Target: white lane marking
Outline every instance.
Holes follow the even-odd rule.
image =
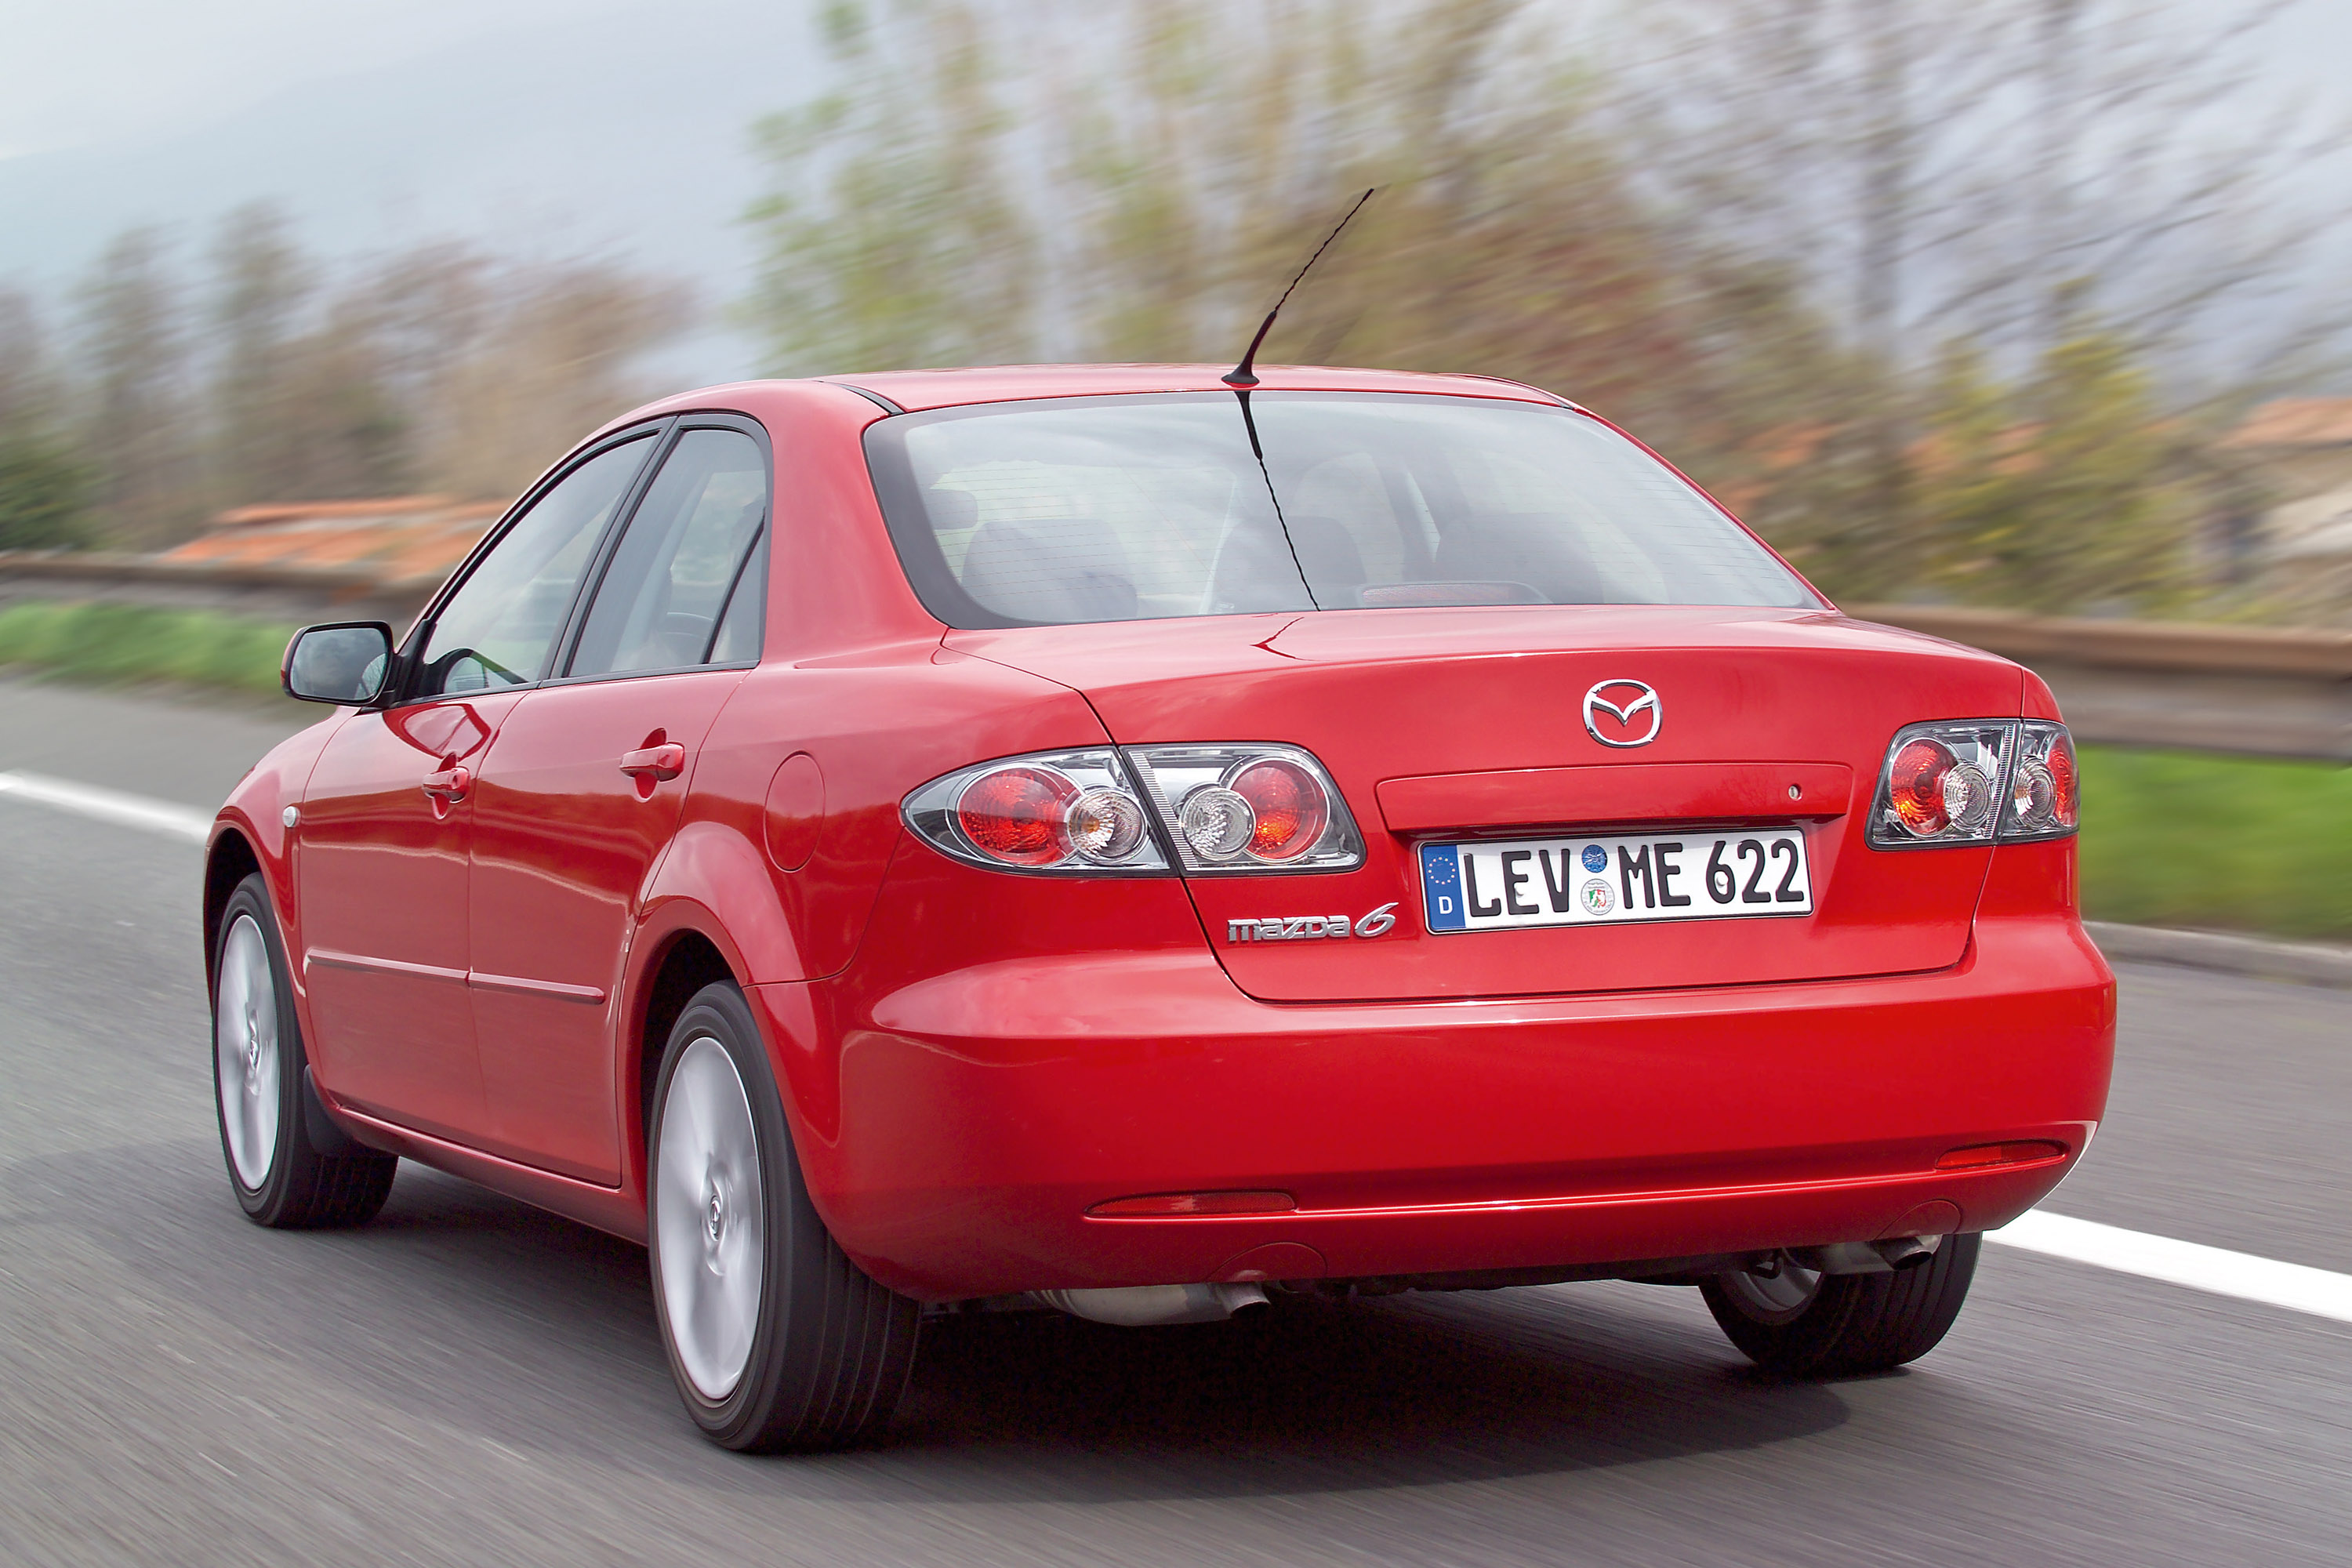
[[[2352,1276],[2056,1215],[2036,1210],[1986,1236],[1988,1240],[2049,1256],[2352,1323]]]
[[[207,839],[215,815],[196,808],[87,784],[17,771],[0,772],[0,797],[13,798],[101,821],[201,843]]]

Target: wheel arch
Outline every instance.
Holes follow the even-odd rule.
[[[693,995],[706,985],[724,981],[743,988],[746,984],[716,941],[701,930],[686,925],[664,937],[647,963],[623,1077],[634,1099],[626,1115],[634,1141],[633,1151],[640,1171],[646,1170],[655,1088],[668,1035]]]
[[[263,870],[262,861],[253,846],[239,828],[230,825],[218,833],[208,849],[203,892],[203,936],[207,994],[216,978],[214,973],[220,920],[229,899],[247,878]]]

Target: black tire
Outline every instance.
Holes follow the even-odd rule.
[[[733,984],[707,985],[689,1001],[667,1040],[648,1128],[648,1251],[656,1307],[669,1365],[689,1415],[709,1440],[736,1451],[814,1450],[847,1446],[882,1428],[896,1407],[913,1363],[921,1309],[863,1274],[830,1237],[808,1197],[772,1075],[748,1004]],[[757,1203],[746,1191],[756,1178]]]
[[[1948,1236],[1928,1263],[1886,1274],[1822,1276],[1803,1302],[1773,1311],[1754,1285],[1755,1277],[1720,1277],[1700,1286],[1708,1308],[1733,1344],[1761,1367],[1790,1377],[1822,1378],[1885,1371],[1914,1361],[1934,1348],[1948,1331],[1965,1300],[1980,1249],[1980,1234]]]
[[[320,1228],[361,1225],[380,1212],[393,1186],[398,1158],[354,1144],[323,1116],[306,1083],[307,1055],[291,997],[289,972],[264,879],[257,872],[239,884],[224,907],[212,952],[215,1100],[225,1161],[237,1203],[250,1220],[275,1228]]]

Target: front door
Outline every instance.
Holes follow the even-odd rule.
[[[315,1069],[337,1097],[371,1114],[442,1136],[458,1136],[480,1122],[482,1100],[467,984],[466,881],[472,807],[469,779],[515,695],[486,693],[356,715],[334,732],[320,754],[301,805],[297,839],[304,969],[317,1038],[310,1042]]]
[[[509,523],[420,631],[394,705],[353,716],[328,741],[304,795],[296,831],[298,893],[319,1079],[336,1097],[372,1115],[441,1137],[475,1143],[484,1133],[484,1101],[470,998],[467,890],[478,780],[497,733],[527,687],[543,679],[586,572],[653,447],[648,431],[593,451]]]
[[[697,750],[757,653],[764,601],[767,459],[761,446],[741,428],[697,426],[689,418],[610,556],[562,677],[526,695],[502,728],[478,781],[470,898],[472,999],[492,1147],[497,1152],[583,1180],[614,1184],[620,1178],[620,994],[642,893],[680,819]]]

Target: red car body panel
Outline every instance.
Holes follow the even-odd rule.
[[[572,683],[337,715],[265,758],[222,811],[211,887],[249,861],[269,878],[320,1096],[360,1138],[636,1240],[646,1236],[645,1083],[664,965],[688,950],[714,955],[755,1002],[814,1201],[848,1253],[891,1288],[931,1300],[1061,1287],[1602,1265],[1999,1225],[2054,1186],[2103,1115],[2114,1026],[2112,978],[2079,926],[2073,841],[1888,853],[1865,845],[1862,819],[1893,731],[1919,719],[2057,715],[2046,686],[2003,659],[1818,611],[1558,606],[1292,613],[986,631],[949,630],[914,595],[877,506],[860,437],[887,408],[1218,387],[1218,366],[1086,366],[930,372],[708,389],[637,412],[612,429],[678,412],[721,409],[758,419],[773,444],[776,533],[758,668]],[[1306,746],[1330,770],[1368,844],[1360,869],[1309,876],[1038,878],[951,861],[907,832],[899,803],[925,781],[998,755],[1127,742],[1263,741]],[[1506,830],[1754,822],[1801,825],[1811,842],[1817,912],[1807,917],[1429,936],[1410,863],[1416,842]],[[1668,706],[1662,734],[1640,753],[1606,751],[1585,735],[1578,699],[1592,681],[1628,677],[1655,685]],[[1388,391],[1556,403],[1547,393],[1482,378],[1261,367],[1266,390]],[[1247,1189],[1289,1193],[1288,1214],[1150,1220],[1089,1218],[1093,1205],[1137,1194]],[[1230,919],[1362,913],[1394,902],[1396,926],[1377,941],[1243,947],[1223,941]],[[2070,1152],[2042,1163],[1938,1173],[1949,1148],[2034,1137]],[[686,752],[675,779],[623,774],[619,753],[667,743]],[[468,788],[436,810],[421,781],[462,763]]]

